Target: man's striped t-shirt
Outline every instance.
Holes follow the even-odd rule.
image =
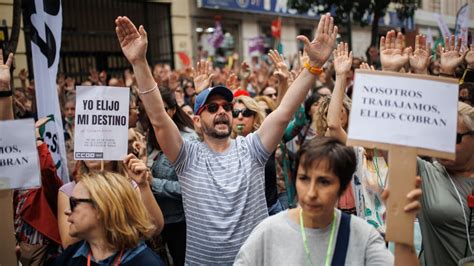
[[[226,151],[219,153],[214,152],[203,142],[191,142],[185,141],[174,164],[181,185],[187,228],[186,263],[191,265],[232,264],[239,250],[255,226],[268,216],[264,188],[264,167],[270,154],[265,149],[257,133],[252,133],[245,137],[237,137]]]

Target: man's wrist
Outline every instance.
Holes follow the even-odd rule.
[[[148,67],[148,63],[146,59],[146,58],[142,59],[136,60],[132,62],[131,63],[132,67],[135,68]]]

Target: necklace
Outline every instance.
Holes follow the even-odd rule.
[[[308,246],[307,239],[304,229],[303,214],[303,210],[304,209],[300,208],[299,217],[300,222],[300,226],[303,242],[306,255],[307,255],[308,265],[313,265],[311,257],[311,254]],[[336,211],[334,210],[333,220],[332,221],[331,225],[331,229],[328,247],[325,262],[325,266],[329,266],[330,264],[330,259],[333,252],[332,250],[331,250],[334,239],[335,232],[336,218]]]

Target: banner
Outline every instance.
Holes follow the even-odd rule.
[[[49,121],[45,125],[42,131],[42,136],[49,149],[56,166],[58,173],[63,182],[69,182],[66,154],[64,143],[64,136],[60,109],[57,91],[56,79],[59,61],[59,54],[61,42],[62,18],[61,0],[51,0],[47,1],[39,0],[29,0],[24,4],[25,8],[24,14],[27,22],[31,23],[30,28],[31,48],[34,78],[35,82],[38,117],[50,117]]]
[[[220,21],[216,20],[215,23],[215,28],[213,33],[209,38],[208,40],[209,44],[215,48],[220,48],[224,40],[224,36],[221,25]]]
[[[40,186],[40,170],[39,161],[35,138],[35,128],[33,119],[23,119],[17,120],[0,121],[0,190],[9,189],[26,189]]]
[[[468,41],[468,32],[469,16],[470,8],[469,10],[469,5],[466,3],[461,7],[457,13],[456,18],[455,30],[456,42],[457,43],[459,37],[463,38],[462,39],[462,46],[466,48]]]
[[[130,89],[126,87],[86,86],[77,86],[75,122],[74,160],[123,160],[127,154],[128,144],[128,125],[129,113]]]
[[[438,26],[443,37],[443,39],[445,39],[451,36],[451,33],[448,26],[447,25],[442,15],[440,14],[434,14],[437,21]]]

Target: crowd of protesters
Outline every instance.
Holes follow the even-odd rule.
[[[304,44],[304,51],[291,63],[275,50],[271,50],[257,63],[238,62],[224,68],[214,67],[210,61],[200,60],[194,68],[171,69],[167,64],[149,65],[146,59],[148,39],[143,25],[137,28],[126,16],[115,19],[117,37],[123,52],[131,66],[123,75],[110,77],[107,71],[91,71],[88,80],[79,84],[72,78],[59,74],[57,85],[63,120],[70,182],[62,184],[46,144],[38,132],[46,119],[36,117],[35,85],[24,69],[18,73],[22,85],[9,94],[12,55],[0,62],[0,103],[0,120],[32,117],[36,119],[37,143],[41,169],[41,188],[15,191],[14,201],[17,254],[22,265],[229,265],[419,265],[455,265],[464,258],[473,256],[472,212],[466,198],[471,194],[474,175],[474,113],[471,84],[464,73],[474,70],[474,47],[464,48],[452,37],[434,51],[423,36],[417,36],[414,47],[406,47],[403,34],[390,31],[380,41],[380,47],[369,47],[366,59],[353,57],[346,43],[336,43],[338,30],[330,15],[323,15],[316,28],[313,41],[302,35],[296,38]],[[389,169],[386,153],[380,150],[346,146],[355,70],[360,68],[374,71],[401,72],[450,77],[460,79],[456,151],[456,159],[452,161],[424,157],[417,159],[417,187],[407,194],[408,202],[403,211],[417,214],[422,236],[422,251],[418,255],[413,245],[396,243],[391,252],[385,241],[385,202],[390,195],[386,184]],[[121,161],[74,161],[75,85],[101,85],[129,87],[131,92],[129,118],[128,155]]]

